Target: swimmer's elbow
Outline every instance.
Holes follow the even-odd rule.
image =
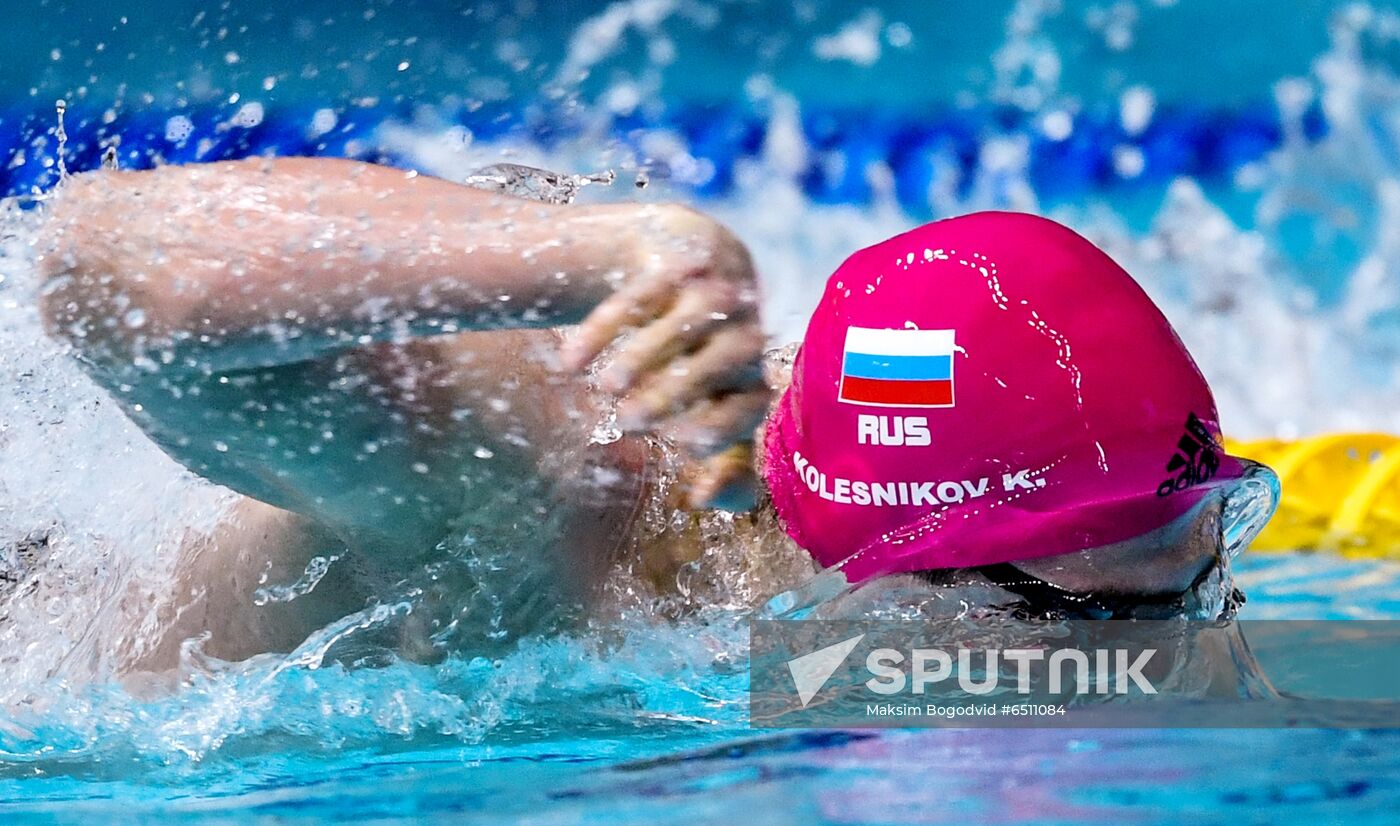
[[[55,190],[46,204],[37,236],[35,264],[39,278],[39,308],[48,333],[66,340],[94,359],[127,352],[154,331],[180,323],[188,308],[182,306],[178,294],[154,288],[159,280],[159,253],[141,227],[153,217],[117,209],[122,193],[131,189],[131,179],[142,173],[95,172],[74,177]]]
[[[39,280],[39,303],[42,319],[49,333],[74,341],[81,338],[81,320],[93,303],[92,287],[102,282],[101,272],[106,268],[96,259],[98,240],[92,221],[94,195],[91,174],[74,177],[54,190],[43,207],[43,219],[37,232],[35,264]]]

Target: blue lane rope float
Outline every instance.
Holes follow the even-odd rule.
[[[804,109],[800,124],[810,152],[800,180],[807,195],[818,203],[868,204],[873,192],[866,170],[875,162],[889,166],[899,202],[914,215],[928,213],[930,190],[936,185],[967,186],[986,140],[1000,136],[1025,140],[1031,184],[1046,198],[1068,197],[1105,186],[1159,183],[1182,174],[1205,178],[1227,175],[1280,145],[1283,133],[1277,113],[1270,105],[1215,112],[1163,105],[1143,131],[1129,136],[1113,113],[1082,113],[1072,119],[1068,134],[1052,139],[1025,113],[990,107],[909,113],[815,107]],[[321,108],[309,105],[258,106],[256,118],[246,118],[246,109],[234,104],[108,112],[79,102],[69,107],[67,166],[76,171],[96,168],[104,150],[115,145],[119,167],[140,169],[159,163],[184,163],[269,155],[312,155],[346,157],[406,167],[408,159],[395,156],[384,146],[380,127],[387,123],[410,124],[424,111],[395,106]],[[768,120],[750,108],[725,104],[688,104],[668,107],[660,114],[636,114],[612,119],[605,136],[635,149],[647,131],[664,128],[681,136],[699,171],[680,182],[702,197],[721,197],[733,188],[737,163],[761,154]],[[57,179],[53,110],[0,109],[0,197],[50,188]],[[509,136],[547,146],[599,128],[578,114],[534,104],[513,108],[495,105],[430,109],[433,124],[466,126],[478,142]],[[1140,170],[1127,177],[1115,166],[1115,158],[1127,148],[1141,155]],[[1312,110],[1303,121],[1304,136],[1314,141],[1327,129],[1320,113]]]

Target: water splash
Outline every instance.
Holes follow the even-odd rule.
[[[567,174],[511,163],[499,163],[479,170],[461,180],[466,185],[550,204],[568,204],[573,202],[584,187],[593,184],[608,186],[615,182],[616,176],[612,170],[585,174]]]
[[[303,573],[296,581],[289,584],[281,584],[258,588],[253,594],[253,603],[259,606],[274,602],[288,602],[312,592],[329,571],[331,566],[342,558],[338,555],[313,557],[307,564]]]
[[[69,176],[66,160],[66,154],[68,138],[65,126],[65,117],[67,106],[67,101],[60,99],[55,102],[56,118],[55,136],[57,144],[56,153],[56,162],[59,172],[59,183],[64,182]]]

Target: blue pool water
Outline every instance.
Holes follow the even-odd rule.
[[[397,667],[370,674],[329,669],[189,688],[175,697],[141,703],[100,690],[86,695],[87,711],[108,717],[82,739],[71,723],[38,733],[44,744],[20,758],[12,738],[0,793],[6,815],[111,822],[174,818],[319,817],[372,819],[447,815],[462,820],[705,822],[762,812],[763,822],[1085,822],[1166,823],[1188,816],[1207,823],[1340,821],[1389,824],[1400,799],[1396,732],[1204,730],[1198,731],[1038,730],[762,732],[745,727],[745,677],[686,665],[673,633],[626,641],[609,655],[591,659],[570,641],[507,659],[494,673],[530,671],[546,683],[538,689],[507,688],[498,677],[475,682],[461,663],[430,669]],[[1302,555],[1268,555],[1249,560],[1238,573],[1251,598],[1250,616],[1349,619],[1396,616],[1400,565]],[[511,706],[491,731],[469,732],[495,702]],[[728,621],[688,629],[724,638]],[[668,661],[650,674],[636,669],[648,657]],[[326,705],[338,706],[351,716],[326,715]]]
[[[271,153],[350,155],[455,178],[502,159],[582,172],[617,168],[623,182],[585,198],[695,201],[729,222],[752,247],[768,292],[764,318],[776,344],[796,338],[824,275],[850,251],[927,218],[992,206],[1047,211],[1104,245],[1160,301],[1216,388],[1226,429],[1242,438],[1364,428],[1400,432],[1400,158],[1400,20],[1389,8],[1307,0],[1271,15],[1246,2],[979,3],[713,2],[528,3],[305,2],[292,9],[258,1],[202,10],[183,3],[18,3],[0,36],[0,193],[22,196],[57,180],[54,99],[67,99],[65,161],[74,171],[95,167],[109,146],[123,168]],[[0,601],[0,819],[75,822],[438,817],[449,820],[771,822],[1393,822],[1400,807],[1400,736],[1393,732],[1052,730],[769,732],[748,728],[745,612],[723,605],[671,623],[636,616],[563,635],[527,638],[500,654],[349,670],[321,659],[326,647],[386,620],[370,615],[326,628],[294,653],[223,665],[191,653],[173,684],[117,684],[114,665],[166,605],[172,549],[185,530],[206,531],[226,506],[226,494],[183,473],[131,428],[38,327],[28,257],[28,204],[9,204],[0,238],[0,535],[6,546],[43,532],[50,554]],[[1400,563],[1301,554],[1244,556],[1237,568],[1249,618],[1400,619]]]

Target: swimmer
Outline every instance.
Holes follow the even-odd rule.
[[[722,524],[747,538],[748,572],[768,593],[830,567],[850,582],[991,583],[1024,609],[1125,617],[1144,605],[1181,612],[1193,587],[1220,569],[1225,495],[1251,468],[1221,451],[1215,403],[1200,373],[1161,313],[1123,270],[1082,237],[1042,217],[990,212],[932,223],[852,255],[829,279],[788,376],[764,376],[758,281],[743,243],[712,219],[679,205],[547,205],[382,167],[334,159],[260,159],[75,176],[49,202],[41,254],[44,318],[135,423],[179,464],[241,495],[229,519],[185,564],[186,596],[162,648],[143,654],[142,668],[168,663],[182,639],[203,635],[207,654],[229,661],[292,648],[315,630],[380,598],[383,588],[447,558],[468,564],[475,592],[502,587],[483,631],[450,591],[424,584],[416,643],[425,656],[587,607],[623,570],[662,589],[707,548],[712,505],[746,512]],[[306,579],[310,559],[330,560],[296,599],[252,599],[259,586]]]

